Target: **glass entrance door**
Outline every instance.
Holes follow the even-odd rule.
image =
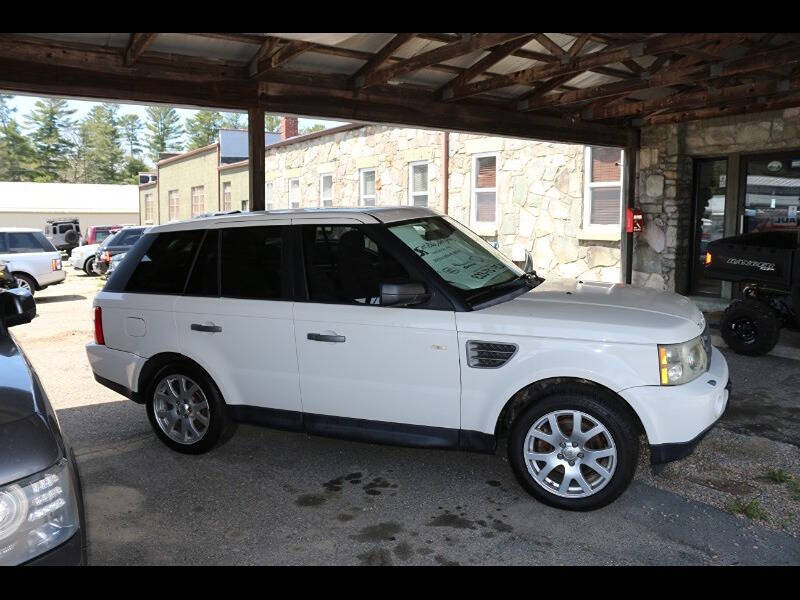
[[[721,293],[721,281],[703,277],[703,268],[707,246],[709,242],[725,237],[726,194],[728,162],[726,158],[720,159],[699,159],[695,161],[693,213],[694,225],[691,283],[692,293],[719,297]]]
[[[800,152],[744,157],[743,171],[745,175],[743,211],[743,233],[760,231],[781,230],[798,230],[798,207],[800,203]]]

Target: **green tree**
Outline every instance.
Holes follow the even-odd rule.
[[[121,175],[121,183],[137,184],[139,183],[138,176],[139,172],[147,172],[150,168],[144,161],[137,157],[130,156],[126,158]]]
[[[118,124],[127,150],[128,156],[134,157],[139,155],[142,151],[140,139],[140,136],[144,126],[138,115],[134,114],[126,114],[119,118]]]
[[[147,149],[152,160],[157,163],[161,152],[182,150],[182,141],[183,129],[180,124],[180,118],[176,110],[172,107],[154,106],[149,106],[146,110],[147,117],[146,130]]]
[[[67,107],[68,103],[65,99],[51,98],[45,98],[37,101],[32,112],[27,118],[29,126],[32,131],[31,138],[36,157],[37,169],[35,180],[44,182],[63,181],[66,171],[69,166],[69,154],[73,147],[73,143],[68,137],[71,129],[75,126],[75,121],[71,117],[76,111]]]
[[[247,129],[247,121],[244,115],[240,113],[223,113],[222,127],[230,129]]]
[[[280,130],[281,118],[280,116],[270,115],[265,115],[265,132],[277,132]]]
[[[306,134],[324,130],[325,129],[324,125],[318,123],[312,126],[300,129],[299,134],[303,135]]]
[[[218,111],[199,111],[192,117],[187,119],[185,127],[188,140],[188,149],[191,150],[210,145],[218,141],[218,131],[223,122],[223,116]]]
[[[36,175],[36,156],[27,136],[24,136],[14,118],[9,117],[4,124],[0,124],[0,180],[7,181],[32,181]]]
[[[119,109],[118,105],[105,103],[93,107],[81,124],[81,140],[84,152],[85,168],[83,180],[89,183],[116,183],[122,180],[123,162],[123,152],[120,145],[121,139],[117,115]]]

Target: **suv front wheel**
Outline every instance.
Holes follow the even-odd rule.
[[[198,454],[206,452],[214,447],[226,433],[230,432],[232,424],[227,412],[227,407],[213,382],[203,371],[190,363],[176,362],[162,367],[152,379],[146,391],[146,407],[148,418],[156,434],[168,447],[181,453]]]
[[[563,509],[583,511],[597,509],[613,501],[624,491],[632,479],[638,459],[637,437],[629,420],[593,390],[577,388],[558,391],[531,405],[514,420],[508,445],[509,459],[517,479],[527,491],[542,502]]]

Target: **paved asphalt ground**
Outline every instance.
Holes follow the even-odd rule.
[[[328,439],[243,425],[228,443],[204,456],[185,456],[168,450],[152,434],[143,408],[94,383],[82,346],[91,338],[91,300],[100,282],[70,271],[67,282],[38,294],[40,317],[13,330],[41,377],[64,430],[74,445],[84,486],[87,512],[90,564],[422,564],[577,565],[603,564],[800,564],[800,539],[651,485],[649,474],[639,474],[629,490],[612,505],[591,513],[571,513],[550,508],[534,501],[517,484],[503,456],[389,447]],[[797,388],[785,379],[797,371],[795,361],[766,358],[758,365],[763,377],[739,386],[769,389],[769,378],[781,371],[786,390]],[[743,410],[730,425],[760,436],[753,411]],[[765,433],[786,443],[797,432],[778,423]],[[792,393],[787,390],[783,418],[798,419]],[[731,360],[737,372],[750,368],[737,357]]]

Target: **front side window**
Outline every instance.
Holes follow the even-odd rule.
[[[323,174],[320,178],[320,207],[333,207],[333,178],[332,174]]]
[[[360,172],[360,204],[363,206],[376,206],[376,173],[375,169],[362,169]]]
[[[424,207],[428,207],[429,167],[426,161],[421,163],[411,163],[409,166],[409,203],[411,206]]]
[[[497,159],[496,155],[474,157],[473,182],[473,220],[478,223],[492,223],[496,222],[497,204],[497,189],[496,185]]]
[[[7,251],[10,253],[34,253],[55,251],[55,248],[49,240],[40,232],[9,232],[7,235]]]
[[[178,190],[170,190],[168,193],[168,217],[169,221],[173,221],[178,219],[180,199]]]
[[[265,182],[265,205],[267,212],[273,209],[273,182]]]
[[[220,230],[222,235],[221,248],[221,293],[223,297],[246,299],[279,299],[283,296],[282,281],[282,226],[261,226],[259,227],[239,227]]]
[[[622,173],[623,157],[621,149],[615,148],[590,146],[585,148],[584,199],[584,230],[618,232],[619,228],[622,202]]]
[[[183,292],[184,287],[194,255],[203,237],[204,230],[191,230],[157,234],[157,236],[139,262],[125,287],[125,292],[159,294],[179,294]]]
[[[430,217],[390,226],[389,230],[435,271],[464,301],[479,303],[488,299],[497,292],[505,292],[519,283],[526,284],[524,272],[478,236],[448,217]]]
[[[222,211],[230,211],[232,208],[232,199],[231,182],[223,182],[223,200]]]
[[[194,217],[204,212],[204,186],[191,187],[191,216]]]
[[[380,305],[380,283],[407,281],[411,278],[405,268],[360,228],[352,225],[303,225],[302,232],[309,300],[313,302]]]
[[[294,178],[289,180],[288,184],[289,186],[288,194],[289,202],[289,208],[300,208],[300,182],[299,178]]]

